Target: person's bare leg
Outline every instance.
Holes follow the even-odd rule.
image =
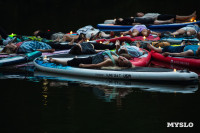
[[[159,53],[163,52],[162,51],[162,48],[157,48],[148,43],[147,46],[150,50],[153,50]]]
[[[74,37],[74,40],[77,40],[79,36],[80,35],[76,35],[70,36],[72,35],[65,34],[63,37],[62,42],[71,41],[72,41]]]
[[[61,60],[50,58],[49,57],[49,61],[52,63],[61,64],[67,66],[67,61]]]
[[[100,35],[100,37],[106,37],[104,38],[108,37],[111,37],[111,34],[106,34],[105,32],[101,32]],[[114,33],[114,32],[113,31],[113,33]]]
[[[164,24],[169,24],[174,22],[174,18],[167,20],[155,20],[154,23],[155,25]]]
[[[194,11],[191,15],[185,16],[176,15],[176,20],[185,21],[190,21],[192,18],[193,20],[196,19],[196,11]]]
[[[170,34],[172,35],[181,35],[185,33],[186,33],[186,31],[182,29],[180,29],[172,33]]]
[[[148,37],[150,33],[150,30],[148,29],[144,29],[144,31],[143,29],[141,33],[142,35],[143,36]]]

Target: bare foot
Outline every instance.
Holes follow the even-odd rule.
[[[174,23],[174,18],[173,18],[169,20],[169,23]]]

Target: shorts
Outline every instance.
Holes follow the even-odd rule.
[[[132,33],[134,29],[135,29],[140,32],[141,32],[145,29],[146,29],[148,28],[144,25],[137,25],[133,26],[130,30]]]
[[[92,64],[92,57],[87,57],[85,58],[74,58],[71,60],[67,61],[67,65],[70,66],[75,67],[79,67],[79,64]]]
[[[158,20],[168,20],[174,18],[174,22],[176,19],[176,15],[166,14],[162,14],[158,16],[157,19]]]
[[[186,32],[190,30],[194,30],[197,34],[197,31],[194,29],[196,28],[190,27],[186,27],[188,26],[181,28],[181,29],[186,31]]]
[[[165,46],[162,50],[162,52],[167,52],[174,53],[178,53],[183,52],[183,50],[185,46]]]
[[[147,18],[135,17],[135,23],[148,24],[154,24],[154,22],[155,20],[151,18]]]

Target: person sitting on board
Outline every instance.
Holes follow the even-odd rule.
[[[49,61],[52,63],[56,63],[61,64],[65,66],[79,67],[88,68],[98,68],[110,66],[114,66],[125,67],[129,68],[133,67],[132,63],[127,59],[125,57],[119,56],[115,53],[110,51],[105,51],[97,54],[96,55],[83,58],[74,58],[71,60],[66,61],[57,59],[50,58]]]
[[[144,14],[143,12],[137,12],[136,15],[137,17],[144,18],[150,18],[156,20],[168,20],[173,18],[174,20],[174,22],[187,22],[193,20],[197,19],[196,18],[196,11],[194,11],[191,15],[185,16],[170,14],[166,14],[152,13],[148,13]]]
[[[120,44],[119,40],[117,40],[115,46],[116,44],[116,54],[126,57],[128,59],[132,58],[133,57],[139,57],[143,55],[145,53],[139,49],[140,47],[140,42],[137,43],[136,46],[125,45],[127,44],[124,42],[123,41],[121,47]]]
[[[151,34],[155,34],[155,35],[159,36],[162,34],[155,32],[154,32],[150,30],[144,25],[136,25],[132,27],[129,31],[122,32],[119,34],[125,35],[129,34],[131,37],[135,37],[140,35],[143,36],[147,37]]]
[[[159,53],[162,53],[163,56],[169,56],[167,55],[176,56],[196,56],[200,57],[200,46],[198,45],[185,45],[185,41],[182,41],[184,42],[180,45],[182,46],[166,46],[162,48],[157,48],[151,45],[152,44],[147,44],[147,47],[151,50],[153,50]]]
[[[174,18],[167,20],[155,20],[151,18],[147,18],[135,17],[130,17],[128,18],[118,18],[114,20],[114,24],[117,25],[134,25],[143,24],[148,25],[152,24],[156,25],[163,24],[169,24],[174,22]]]

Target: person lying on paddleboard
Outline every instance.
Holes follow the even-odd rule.
[[[87,54],[95,54],[99,52],[103,51],[107,49],[107,50],[111,50],[115,49],[116,45],[115,47],[115,43],[111,43],[107,42],[108,41],[102,43],[92,42],[83,42],[83,40],[80,41],[80,42],[76,44],[70,49],[69,53],[72,54],[76,55]]]
[[[168,20],[173,18],[174,20],[174,22],[189,22],[187,21],[191,22],[189,21],[197,19],[196,18],[196,11],[195,11],[190,15],[184,16],[172,14],[167,14],[151,13],[146,13],[146,14],[142,12],[137,12],[136,15],[137,17],[144,18],[150,18],[156,20]]]
[[[129,34],[131,37],[142,36],[148,37],[150,34],[154,34],[158,36],[162,35],[161,34],[156,32],[154,32],[150,30],[144,25],[136,25],[132,27],[129,31],[122,32],[119,34],[125,35]]]
[[[71,60],[66,61],[57,59],[50,58],[49,61],[49,62],[54,63],[61,64],[65,66],[81,67],[86,68],[98,68],[110,66],[129,67],[127,68],[133,67],[132,63],[127,59],[125,57],[119,56],[115,53],[110,51],[103,51],[105,52],[101,52],[93,56],[91,56],[84,58],[74,58]]]
[[[37,37],[45,38],[49,40],[52,40],[56,42],[69,42],[73,40],[73,38],[75,42],[78,42],[83,39],[94,40],[104,38],[109,38],[114,36],[114,32],[111,31],[110,34],[106,34],[105,32],[98,30],[100,29],[95,29],[95,28],[89,25],[90,26],[86,26],[81,28],[77,30],[77,33],[73,34],[74,33],[70,34],[66,34],[61,32],[56,32],[58,33],[50,31],[45,32],[40,30],[34,31],[33,35]]]
[[[197,35],[197,38],[200,39],[200,29],[198,25],[196,24],[192,25],[188,25],[182,28],[181,28],[176,31],[170,34],[174,36],[181,35],[187,35],[188,36]]]
[[[130,46],[126,45],[125,41],[124,43],[123,41],[122,46],[120,46],[120,41],[118,40],[117,39],[115,43],[107,44],[107,45],[100,43],[95,43],[87,42],[79,43],[72,47],[69,53],[72,54],[78,55],[83,54],[95,54],[99,52],[105,51],[107,49],[112,50],[116,48],[116,53],[119,55],[125,56],[125,57],[129,59],[129,58],[134,57],[138,57],[144,54],[143,53],[139,48],[140,47],[139,43],[137,46]]]
[[[136,46],[125,45],[127,44],[124,42],[123,41],[120,47],[120,43],[119,40],[117,40],[115,46],[116,44],[116,54],[126,57],[128,59],[132,58],[133,57],[139,57],[143,55],[145,53],[138,48],[140,48],[140,44],[139,41],[136,45]]]
[[[152,24],[156,25],[163,24],[169,24],[174,22],[174,18],[167,20],[155,20],[151,18],[147,18],[135,17],[130,17],[128,18],[120,18],[114,19],[114,24],[117,25],[134,25],[143,24],[148,25]]]
[[[159,53],[162,53],[163,56],[169,56],[167,55],[178,56],[196,56],[200,57],[200,46],[198,45],[185,45],[185,42],[183,42],[181,46],[166,46],[162,48],[157,48],[151,45],[152,44],[147,44],[147,47],[150,49],[155,51]]]
[[[97,50],[102,50],[100,51],[107,49],[111,50],[115,48],[115,44],[103,44],[99,43],[83,42],[83,40],[81,41],[77,44],[72,40],[70,43],[63,45],[61,43],[55,42],[47,42],[47,43],[36,41],[25,41],[17,43],[10,42],[10,43],[5,46],[1,52],[1,53],[5,53],[9,54],[14,53],[27,53],[35,51],[48,52],[53,52],[56,50],[66,50],[71,49],[70,52],[70,54],[93,54],[99,52],[101,52]],[[78,49],[75,47],[80,46],[80,48]]]

